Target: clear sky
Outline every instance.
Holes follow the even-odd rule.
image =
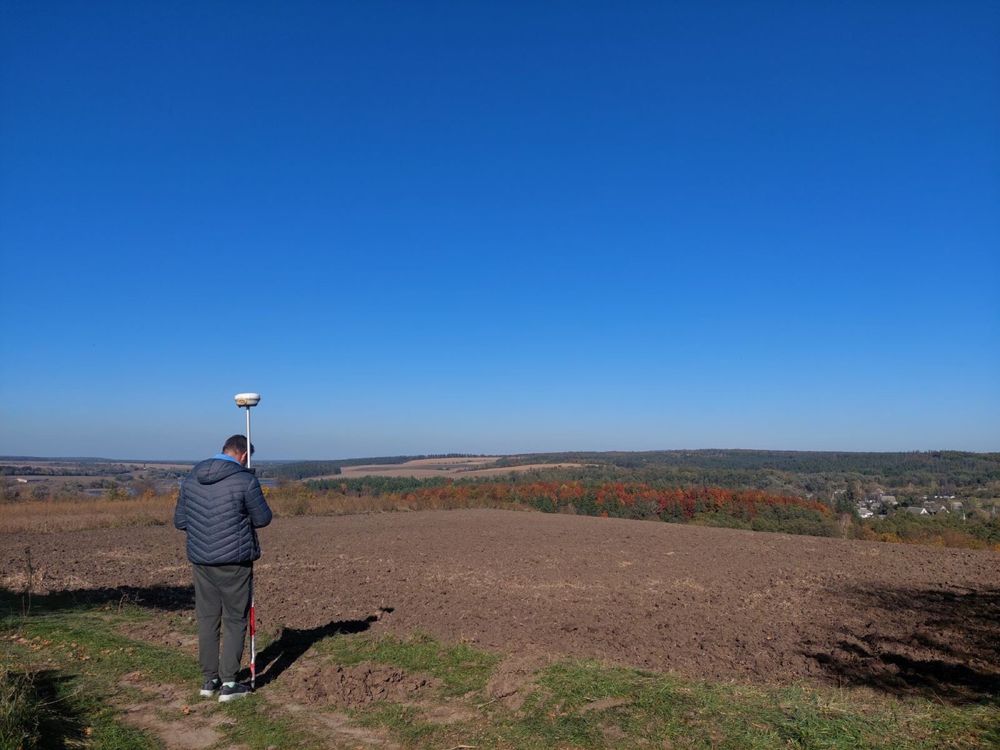
[[[1000,5],[995,2],[273,2],[5,2],[0,9],[0,454],[198,459],[243,425],[231,395],[245,389],[264,394],[254,417],[259,459],[316,458],[414,453],[727,447],[837,450],[1000,449]]]

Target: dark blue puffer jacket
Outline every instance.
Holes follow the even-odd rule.
[[[272,513],[264,497],[259,482],[254,474],[235,461],[214,458],[199,462],[182,483],[174,516],[174,527],[187,532],[187,557],[193,564],[218,565],[250,562],[260,558],[261,552],[255,529],[270,524]]]

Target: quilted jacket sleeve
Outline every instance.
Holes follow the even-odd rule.
[[[245,504],[253,528],[260,528],[268,525],[272,519],[272,512],[268,505],[264,496],[258,479],[254,476],[245,494]]]
[[[187,530],[187,514],[184,483],[180,488],[174,514],[174,527],[180,530]]]

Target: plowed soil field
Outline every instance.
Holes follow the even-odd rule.
[[[561,656],[579,657],[709,679],[775,683],[810,681],[869,685],[901,692],[930,690],[957,700],[1000,692],[1000,556],[995,553],[758,533],[658,523],[494,510],[472,510],[279,519],[260,533],[264,554],[256,569],[258,616],[263,630],[292,629],[325,634],[344,627],[407,635],[418,632],[540,662]],[[0,536],[0,585],[12,591],[24,588],[29,548],[35,593],[75,590],[84,596],[137,599],[146,605],[193,610],[183,534],[165,526],[128,529]]]

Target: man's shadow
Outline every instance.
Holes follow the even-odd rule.
[[[256,655],[256,687],[263,687],[275,680],[307,651],[312,645],[325,638],[337,635],[352,635],[366,631],[380,616],[371,615],[360,620],[332,621],[324,625],[308,629],[283,628],[280,637]],[[381,611],[388,614],[393,608],[386,608]],[[246,672],[242,676],[247,679],[250,673]]]

